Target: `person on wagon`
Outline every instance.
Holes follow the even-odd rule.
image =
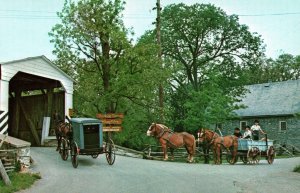
[[[259,122],[260,121],[256,120],[255,119],[254,124],[251,128],[253,139],[254,140],[259,140],[259,133],[266,134],[261,128],[259,124]]]
[[[233,136],[234,135],[239,138],[243,137],[242,136],[242,135],[239,128],[237,126],[234,130]]]
[[[252,133],[250,129],[250,126],[246,126],[245,129],[245,131],[243,135],[243,139],[251,139],[252,135]]]

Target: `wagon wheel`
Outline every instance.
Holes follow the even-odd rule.
[[[267,160],[269,164],[272,164],[274,162],[275,154],[275,150],[273,146],[270,146],[267,152]]]
[[[248,162],[247,156],[242,156],[240,157],[243,163],[245,164],[249,163]]]
[[[92,158],[96,159],[99,155],[100,154],[95,154],[91,155]]]
[[[61,157],[65,162],[68,158],[69,152],[68,153],[69,148],[68,146],[68,142],[67,140],[63,138],[61,141],[61,148],[60,153]]]
[[[76,168],[78,167],[78,158],[77,160],[78,152],[78,146],[76,142],[72,142],[71,149],[71,159],[73,167]]]
[[[261,154],[260,150],[256,147],[252,147],[252,148],[248,150],[247,157],[248,160],[250,164],[255,164],[259,163],[261,155]]]
[[[238,161],[238,156],[236,155],[234,160],[232,161],[233,158],[232,153],[233,150],[229,149],[227,149],[226,158],[227,162],[233,165],[234,164]]]
[[[106,158],[109,165],[113,165],[115,161],[115,146],[113,141],[111,140],[113,139],[108,139],[108,142],[106,142],[105,149]]]

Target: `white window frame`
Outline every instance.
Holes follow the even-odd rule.
[[[287,122],[285,121],[279,121],[279,130],[280,132],[284,132],[287,131]],[[282,129],[282,123],[285,123],[285,129]]]
[[[245,128],[247,125],[247,121],[240,121],[240,130],[241,130],[245,129],[242,127],[242,123],[245,123]]]

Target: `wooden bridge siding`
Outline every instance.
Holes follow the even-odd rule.
[[[41,140],[41,135],[43,123],[43,117],[48,115],[52,115],[54,111],[59,112],[64,118],[64,111],[65,105],[64,92],[60,92],[58,93],[54,93],[52,98],[47,96],[47,94],[28,96],[21,97],[17,99],[18,97],[10,99],[10,105],[9,113],[10,111],[9,122],[9,133],[13,136],[31,142],[33,146],[40,145],[36,138],[37,137]],[[50,134],[54,134],[53,130],[55,125],[51,118],[51,123]],[[19,110],[20,106],[22,106],[24,110]],[[36,134],[32,130],[32,129],[36,130]],[[19,100],[19,103],[16,102]]]

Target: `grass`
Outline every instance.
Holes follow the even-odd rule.
[[[297,172],[300,173],[300,165],[299,165],[295,167],[293,171],[293,172]]]
[[[36,180],[41,179],[41,178],[40,174],[21,173],[17,173],[15,172],[9,174],[9,177],[12,183],[11,186],[6,186],[2,180],[0,180],[0,192],[3,193],[12,193],[20,190],[29,188]]]

